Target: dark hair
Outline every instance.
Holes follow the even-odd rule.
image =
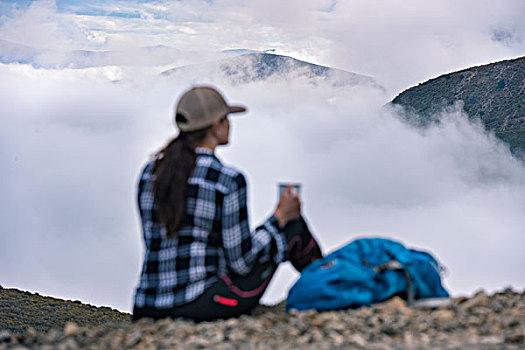
[[[159,223],[164,226],[168,237],[174,237],[180,227],[186,211],[186,196],[187,182],[195,167],[196,161],[195,145],[205,139],[211,127],[191,132],[181,132],[177,137],[172,140],[160,151],[156,155],[156,159],[153,171],[156,175],[154,186],[154,195]]]

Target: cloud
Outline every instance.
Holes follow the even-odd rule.
[[[20,9],[6,20],[0,29],[0,39],[37,47],[117,49],[128,49],[132,47],[163,45],[190,52],[217,52],[227,49],[265,50],[273,47],[277,53],[374,77],[388,88],[392,97],[401,90],[431,77],[471,66],[523,55],[525,30],[521,14],[525,12],[525,4],[520,0],[506,0],[496,3],[488,1],[464,1],[459,3],[451,0],[434,3],[415,1],[370,2],[362,0],[349,2],[317,1],[293,1],[283,2],[222,0],[212,2],[200,0],[169,2],[165,1],[145,2],[132,1],[124,2],[75,2],[57,7],[52,0],[34,1],[27,10]],[[133,14],[129,19],[118,14]],[[204,60],[193,57],[198,63]]]
[[[503,4],[495,4],[488,2],[457,2],[449,1],[434,3],[411,1],[395,1],[386,3],[355,1],[351,2],[338,3],[337,9],[319,32],[330,42],[324,52],[326,58],[322,58],[327,64],[360,73],[373,75],[392,90],[396,91],[443,73],[494,61],[494,57],[515,57],[523,53],[523,46],[520,42],[511,48],[491,40],[491,29],[502,24],[516,28],[516,36],[524,36],[525,27],[516,14],[525,12],[524,2],[508,1]]]
[[[509,284],[523,286],[521,243],[525,204],[525,166],[510,155],[508,148],[456,110],[447,113],[442,122],[422,131],[402,122],[395,111],[382,108],[388,97],[380,90],[357,86],[350,88],[318,86],[300,82],[271,80],[233,86],[224,81],[221,85],[229,101],[247,104],[250,113],[232,119],[232,144],[217,151],[225,163],[235,165],[248,175],[251,222],[254,226],[272,212],[277,200],[277,182],[296,181],[303,183],[303,209],[326,253],[351,239],[365,235],[379,235],[400,239],[408,245],[433,251],[449,268],[450,274],[446,282],[453,294],[469,293],[478,288],[496,289]],[[17,65],[0,65],[1,88],[0,113],[8,118],[0,127],[3,177],[1,213],[0,272],[3,284],[130,311],[133,291],[142,261],[142,241],[135,204],[135,187],[138,174],[143,163],[174,134],[171,118],[171,109],[176,98],[187,86],[191,77],[172,81],[143,69],[120,70],[120,83],[114,83],[107,69],[47,70]],[[283,298],[296,275],[289,267],[284,266],[264,300],[272,303]]]
[[[276,203],[276,183],[283,180],[302,182],[305,211],[326,252],[354,238],[366,235],[379,235],[400,239],[408,245],[433,251],[449,267],[450,275],[446,282],[454,294],[471,292],[480,287],[495,289],[509,284],[524,285],[518,268],[511,272],[513,266],[521,266],[524,261],[515,244],[507,245],[503,242],[522,242],[522,213],[525,208],[525,169],[522,163],[512,158],[507,148],[476,124],[472,124],[460,111],[453,111],[443,116],[442,122],[424,131],[413,128],[399,120],[394,113],[381,110],[382,96],[369,95],[358,90],[351,93],[324,89],[320,90],[294,87],[284,90],[285,86],[255,86],[248,90],[244,87],[232,92],[251,107],[251,115],[233,122],[234,134],[232,148],[223,152],[236,164],[241,164],[247,172],[254,200],[255,217],[263,217],[263,212]],[[282,286],[289,286],[294,275],[288,271],[274,287],[273,293],[284,295]],[[301,100],[309,103],[293,103]]]
[[[446,283],[454,294],[469,293],[478,288],[497,289],[509,284],[519,288],[524,285],[522,255],[525,200],[525,169],[494,136],[468,121],[458,109],[446,113],[441,122],[421,131],[401,121],[396,110],[384,110],[383,105],[404,88],[445,72],[523,54],[524,25],[520,15],[525,12],[523,1],[442,3],[436,4],[417,2],[289,2],[276,13],[277,2],[206,1],[182,2],[95,2],[89,6],[106,11],[99,15],[79,15],[86,3],[77,1],[69,7],[46,1],[35,1],[27,8],[7,13],[0,22],[0,39],[60,53],[79,48],[102,48],[129,52],[147,65],[75,69],[36,69],[23,64],[0,64],[0,114],[5,118],[0,127],[0,157],[2,163],[0,263],[1,284],[128,310],[142,261],[142,244],[134,200],[137,176],[143,163],[174,134],[170,115],[176,96],[195,80],[187,76],[173,81],[157,74],[174,66],[211,60],[223,49],[275,50],[279,53],[372,76],[390,89],[386,92],[361,86],[345,88],[276,79],[235,86],[216,80],[231,101],[248,104],[249,114],[232,120],[232,146],[218,151],[225,163],[234,165],[247,173],[252,226],[264,219],[277,204],[277,181],[303,182],[303,208],[325,251],[329,251],[352,239],[365,235],[382,235],[400,239],[410,246],[432,250],[451,271]],[[162,44],[178,50],[172,66],[161,67],[135,47]],[[284,266],[264,300],[273,302],[283,297],[296,274]],[[141,13],[140,19],[112,16],[110,12]],[[499,29],[512,34],[511,46],[506,43],[507,34],[493,35]]]
[[[78,42],[82,42],[86,40],[86,35],[81,28],[73,20],[71,16],[58,13],[55,1],[45,0],[33,1],[28,8],[16,11],[13,16],[6,19],[0,27],[0,37],[1,39],[38,48],[56,49],[60,50],[76,48]]]
[[[519,35],[518,37],[513,30],[509,30],[503,27],[501,28],[493,29],[491,39],[494,41],[502,43],[509,47],[510,47],[521,44],[522,39]]]

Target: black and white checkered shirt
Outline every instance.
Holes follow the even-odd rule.
[[[258,254],[265,254],[279,264],[285,259],[285,238],[276,218],[272,216],[254,231],[250,233],[247,205],[247,189],[244,175],[231,167],[224,166],[210,150],[196,148],[197,158],[195,170],[188,181],[186,216],[178,233],[175,238],[167,238],[164,230],[156,220],[156,207],[154,201],[153,184],[155,176],[152,172],[154,160],[147,164],[140,178],[138,189],[138,204],[141,217],[145,247],[145,257],[139,282],[135,296],[135,307],[168,308],[190,302],[199,296],[223,275],[231,272],[242,275],[249,274],[257,260]]]

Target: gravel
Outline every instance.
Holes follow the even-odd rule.
[[[481,291],[470,298],[454,298],[449,306],[432,309],[408,308],[403,300],[396,297],[384,303],[358,309],[318,313],[314,311],[297,311],[285,312],[284,303],[273,306],[261,306],[251,315],[233,319],[198,323],[188,321],[167,319],[156,321],[145,319],[135,322],[126,321],[106,323],[99,326],[82,326],[70,321],[61,328],[41,333],[30,327],[21,334],[0,329],[0,349],[112,349],[320,349],[511,349],[525,349],[525,291],[520,293],[509,289],[489,295]]]

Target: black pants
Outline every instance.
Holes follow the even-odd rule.
[[[258,304],[277,268],[277,264],[267,256],[258,257],[257,263],[252,272],[245,276],[240,276],[232,273],[227,275],[220,276],[220,279],[195,300],[187,304],[167,309],[158,309],[150,307],[134,308],[133,313],[133,319],[136,320],[145,317],[156,319],[161,319],[166,317],[191,319],[197,322],[234,317],[250,313]],[[299,272],[312,261],[322,258],[322,253],[316,241],[310,232],[305,221],[302,217],[287,224],[284,229],[287,245],[287,250],[291,263]]]

